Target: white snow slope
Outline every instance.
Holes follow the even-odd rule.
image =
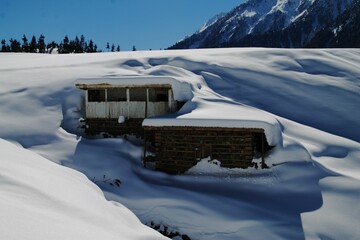
[[[160,234],[142,224],[135,215],[119,203],[106,201],[100,189],[89,181],[84,175],[68,168],[62,167],[30,151],[26,150],[0,139],[0,155],[1,159],[0,170],[0,235],[1,239],[111,239],[155,239],[163,239]]]
[[[68,55],[0,54],[0,138],[22,145],[28,151],[0,140],[0,203],[1,215],[0,238],[40,239],[33,231],[49,228],[54,234],[44,231],[44,237],[49,239],[66,229],[87,230],[107,239],[122,233],[131,235],[135,240],[145,235],[157,236],[147,228],[138,225],[131,214],[118,204],[120,208],[104,200],[98,190],[78,173],[46,162],[46,159],[81,172],[98,184],[108,200],[119,202],[134,212],[143,223],[167,226],[169,231],[177,231],[195,239],[359,239],[360,187],[360,49],[299,50],[245,48],[239,49],[133,52]],[[197,113],[214,114],[214,108],[207,112],[209,105],[247,105],[266,113],[277,121],[281,137],[266,159],[270,169],[222,169],[212,161],[203,160],[186,174],[173,176],[143,168],[141,163],[142,145],[138,139],[89,139],[82,137],[78,125],[84,93],[73,86],[78,78],[116,77],[125,75],[142,75],[169,76],[192,84],[194,97],[182,110],[195,109]],[[119,188],[100,182],[105,174],[107,178],[118,178],[123,182]],[[79,239],[76,230],[69,230],[69,239]],[[63,189],[60,184],[71,190],[73,196]],[[47,181],[60,183],[48,186]],[[128,226],[122,222],[128,218]]]

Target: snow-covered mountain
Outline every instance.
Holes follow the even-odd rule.
[[[356,0],[345,12],[338,16],[335,22],[325,27],[317,33],[315,37],[311,41],[308,45],[310,47],[355,47],[353,46],[360,47],[360,0]]]
[[[320,30],[331,23],[350,6],[354,0],[248,0],[220,18],[209,26],[180,41],[171,47],[172,49],[187,48],[231,47],[238,46],[288,47],[302,47],[308,43],[316,34]]]

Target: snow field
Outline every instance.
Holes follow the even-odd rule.
[[[154,237],[153,232],[137,224],[127,211],[120,212],[102,198],[100,192],[86,179],[70,170],[69,176],[56,168],[51,171],[52,175],[66,180],[66,186],[81,179],[81,184],[74,189],[75,196],[62,195],[65,190],[49,188],[43,181],[49,170],[41,165],[22,163],[11,165],[3,159],[8,148],[12,155],[8,159],[24,158],[35,153],[51,161],[80,171],[90,179],[117,178],[123,182],[119,188],[99,181],[98,185],[108,200],[119,202],[134,212],[143,223],[154,222],[188,235],[193,239],[306,239],[330,238],[335,239],[358,239],[360,235],[357,227],[359,223],[360,171],[360,113],[358,109],[360,102],[360,51],[356,49],[305,50],[249,49],[248,48],[182,51],[124,52],[120,53],[66,55],[0,54],[0,137],[24,147],[31,151],[19,149],[2,141],[2,152],[0,177],[10,179],[8,185],[1,184],[0,191],[5,191],[0,207],[4,207],[7,218],[16,212],[25,221],[16,220],[1,231],[1,237],[11,237],[24,231],[17,231],[16,224],[26,225],[34,220],[31,214],[7,207],[9,202],[21,202],[26,211],[35,211],[64,222],[56,224],[54,235],[68,223],[81,229],[95,225],[101,229],[97,233],[102,236],[115,236],[119,231],[104,223],[111,219],[118,221],[129,218],[132,225],[139,227],[139,236],[124,227],[124,231],[137,239],[142,234]],[[87,139],[82,136],[77,121],[82,115],[81,108],[83,93],[74,87],[75,82],[82,78],[120,77],[125,75],[146,75],[171,77],[191,84],[194,96],[180,112],[179,117],[188,114],[193,118],[207,116],[220,119],[231,116],[233,109],[247,108],[266,118],[278,130],[267,133],[271,142],[278,143],[266,158],[266,162],[273,167],[264,170],[248,169],[222,169],[205,160],[201,162],[185,175],[173,176],[143,168],[141,164],[142,143],[135,139]],[[28,168],[39,169],[28,174],[40,176],[31,187],[20,185],[14,180]],[[104,222],[97,222],[88,216],[102,211],[106,212],[102,218]],[[46,197],[37,197],[34,187],[41,187],[42,194],[49,194],[58,206]],[[73,214],[77,222],[67,221],[67,214]],[[79,210],[71,211],[77,209],[91,208],[87,214]],[[218,107],[226,110],[224,114],[216,111]],[[35,204],[40,199],[46,207]],[[64,203],[68,207],[65,212],[61,211]],[[4,174],[12,171],[17,172],[10,176]],[[30,200],[24,200],[24,196],[30,196]],[[49,226],[39,218],[43,226]],[[19,235],[26,239],[29,234]]]
[[[155,231],[142,225],[135,215],[119,203],[106,201],[100,189],[89,181],[84,175],[71,169],[62,167],[30,151],[14,145],[0,138],[0,156],[1,160],[0,169],[0,209],[1,213],[0,224],[0,234],[2,239],[120,239],[165,239]]]

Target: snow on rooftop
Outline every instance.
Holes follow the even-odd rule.
[[[163,85],[167,84],[171,85],[172,91],[173,89],[174,99],[178,101],[185,101],[191,99],[193,95],[192,94],[190,85],[187,82],[176,79],[172,77],[164,76],[160,76],[142,75],[140,76],[134,76],[112,77],[85,78],[78,79],[75,83],[80,88],[90,85],[107,84],[117,86],[131,86],[154,85]]]
[[[185,105],[179,113],[163,116],[148,118],[143,121],[143,126],[153,126],[157,127],[164,126],[184,126],[207,127],[236,128],[249,128],[264,129],[267,140],[270,145],[276,145],[281,144],[281,132],[280,127],[276,119],[270,115],[270,114],[252,107],[222,99],[203,99],[196,97],[191,102]]]

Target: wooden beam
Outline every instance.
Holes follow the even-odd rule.
[[[85,118],[87,118],[88,114],[88,109],[87,111],[88,105],[88,91],[85,91]]]
[[[147,144],[147,135],[145,131],[144,134],[144,146],[143,161],[143,165],[146,169],[146,158]]]
[[[98,84],[75,84],[76,87],[80,89],[86,90],[91,89],[103,89],[122,88],[162,88],[171,89],[171,84],[142,84],[137,85],[131,84],[120,84],[116,85],[105,83],[100,83]]]
[[[168,89],[168,106],[171,113],[173,110],[172,108],[173,102],[172,90],[170,89]]]
[[[127,109],[127,119],[131,118],[130,117],[130,103],[129,105],[130,101],[130,89],[128,88],[126,88],[127,102],[127,106],[128,104]]]
[[[146,91],[146,96],[145,111],[145,118],[149,117],[148,116],[148,110],[149,96],[149,88],[147,88]]]
[[[231,128],[225,127],[207,127],[187,126],[144,126],[143,125],[144,129],[151,130],[172,131],[170,132],[177,131],[200,131],[215,132],[219,131],[226,132],[234,132],[255,133],[264,133],[264,129],[258,128],[245,128],[229,127]]]
[[[266,168],[265,165],[266,167],[264,157],[264,134],[261,134],[261,149],[262,147],[261,152],[262,164],[262,168]]]

